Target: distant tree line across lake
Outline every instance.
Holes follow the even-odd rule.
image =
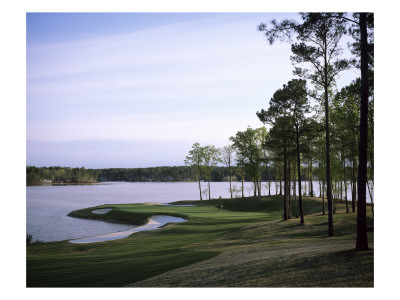
[[[76,168],[56,166],[44,167],[26,166],[26,184],[31,185],[71,183],[91,183],[109,181],[152,182],[150,181],[160,182],[193,181],[197,180],[195,167],[189,166],[169,166],[142,168],[116,168],[96,169]],[[216,182],[229,181],[229,172],[228,167],[216,166],[211,172],[211,181]],[[265,168],[262,173],[262,181],[278,181],[282,180],[281,175],[275,168]],[[231,166],[232,181],[241,181],[241,169],[236,166]],[[250,176],[245,174],[244,181],[252,181]],[[308,172],[305,168],[302,172],[305,180]],[[318,178],[314,177],[314,180]]]

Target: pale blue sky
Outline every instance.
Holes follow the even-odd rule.
[[[94,168],[181,165],[193,143],[212,144],[220,147],[229,143],[229,137],[248,126],[257,127],[263,126],[256,117],[256,111],[267,107],[268,101],[276,90],[293,78],[289,44],[280,43],[270,46],[256,25],[274,18],[297,17],[297,14],[243,13],[141,13],[107,14],[27,13],[27,164],[38,166],[55,165]],[[339,87],[348,83],[358,74],[354,70],[342,75],[338,83]]]

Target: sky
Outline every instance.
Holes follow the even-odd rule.
[[[36,166],[62,166],[96,168],[126,168],[183,165],[185,157],[195,142],[220,147],[229,144],[229,137],[249,127],[255,128],[263,126],[256,116],[257,111],[268,108],[268,101],[276,90],[293,78],[290,45],[286,43],[276,43],[271,47],[262,33],[256,29],[259,24],[273,19],[298,18],[298,14],[287,13],[26,13],[26,164]],[[338,81],[338,87],[346,85],[358,75],[356,70],[349,70]]]

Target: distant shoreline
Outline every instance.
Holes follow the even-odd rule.
[[[74,185],[93,185],[98,184],[103,182],[93,182],[79,183],[67,182],[69,183],[57,182],[55,183],[48,183],[30,184],[26,184],[26,186],[57,186]]]
[[[118,182],[122,182],[141,183],[162,183],[160,182],[168,183],[189,182],[196,182],[197,184],[197,181],[192,180],[172,181],[158,181],[154,180],[132,181],[113,181],[109,180],[107,181],[87,182],[78,183],[70,182],[62,182],[44,183],[30,184],[26,184],[26,186],[55,186],[76,185],[94,185],[103,183]],[[240,181],[231,181],[234,183]],[[227,181],[220,181],[223,182],[229,182]],[[202,180],[201,182],[207,182]]]

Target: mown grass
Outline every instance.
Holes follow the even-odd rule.
[[[341,204],[335,217],[335,237],[327,238],[327,217],[320,214],[321,208],[321,200],[314,198],[306,198],[304,205],[307,216],[305,225],[298,225],[298,218],[282,222],[282,197],[256,197],[241,199],[222,199],[223,210],[218,209],[222,200],[196,201],[181,201],[174,204],[196,204],[197,206],[180,207],[137,204],[105,205],[74,212],[75,216],[125,222],[135,224],[142,224],[151,215],[163,214],[184,217],[188,222],[168,225],[156,231],[136,233],[125,239],[89,244],[73,244],[66,242],[40,243],[27,246],[27,286],[66,287],[110,287],[134,284],[141,286],[319,286],[344,285],[330,278],[335,265],[348,265],[347,272],[339,276],[352,286],[360,286],[358,271],[362,271],[369,286],[373,283],[373,251],[367,256],[353,252],[350,245],[355,242],[355,214],[344,214]],[[98,208],[114,208],[105,215],[95,215],[90,212]],[[300,279],[293,283],[292,276],[297,272]],[[363,269],[357,268],[358,262],[364,262]],[[309,251],[313,251],[315,255],[310,257]],[[329,249],[334,251],[318,251],[322,249]],[[320,275],[311,277],[307,273]],[[219,265],[223,266],[222,271],[218,269]],[[310,282],[304,279],[313,278]],[[373,238],[373,232],[368,234]]]

